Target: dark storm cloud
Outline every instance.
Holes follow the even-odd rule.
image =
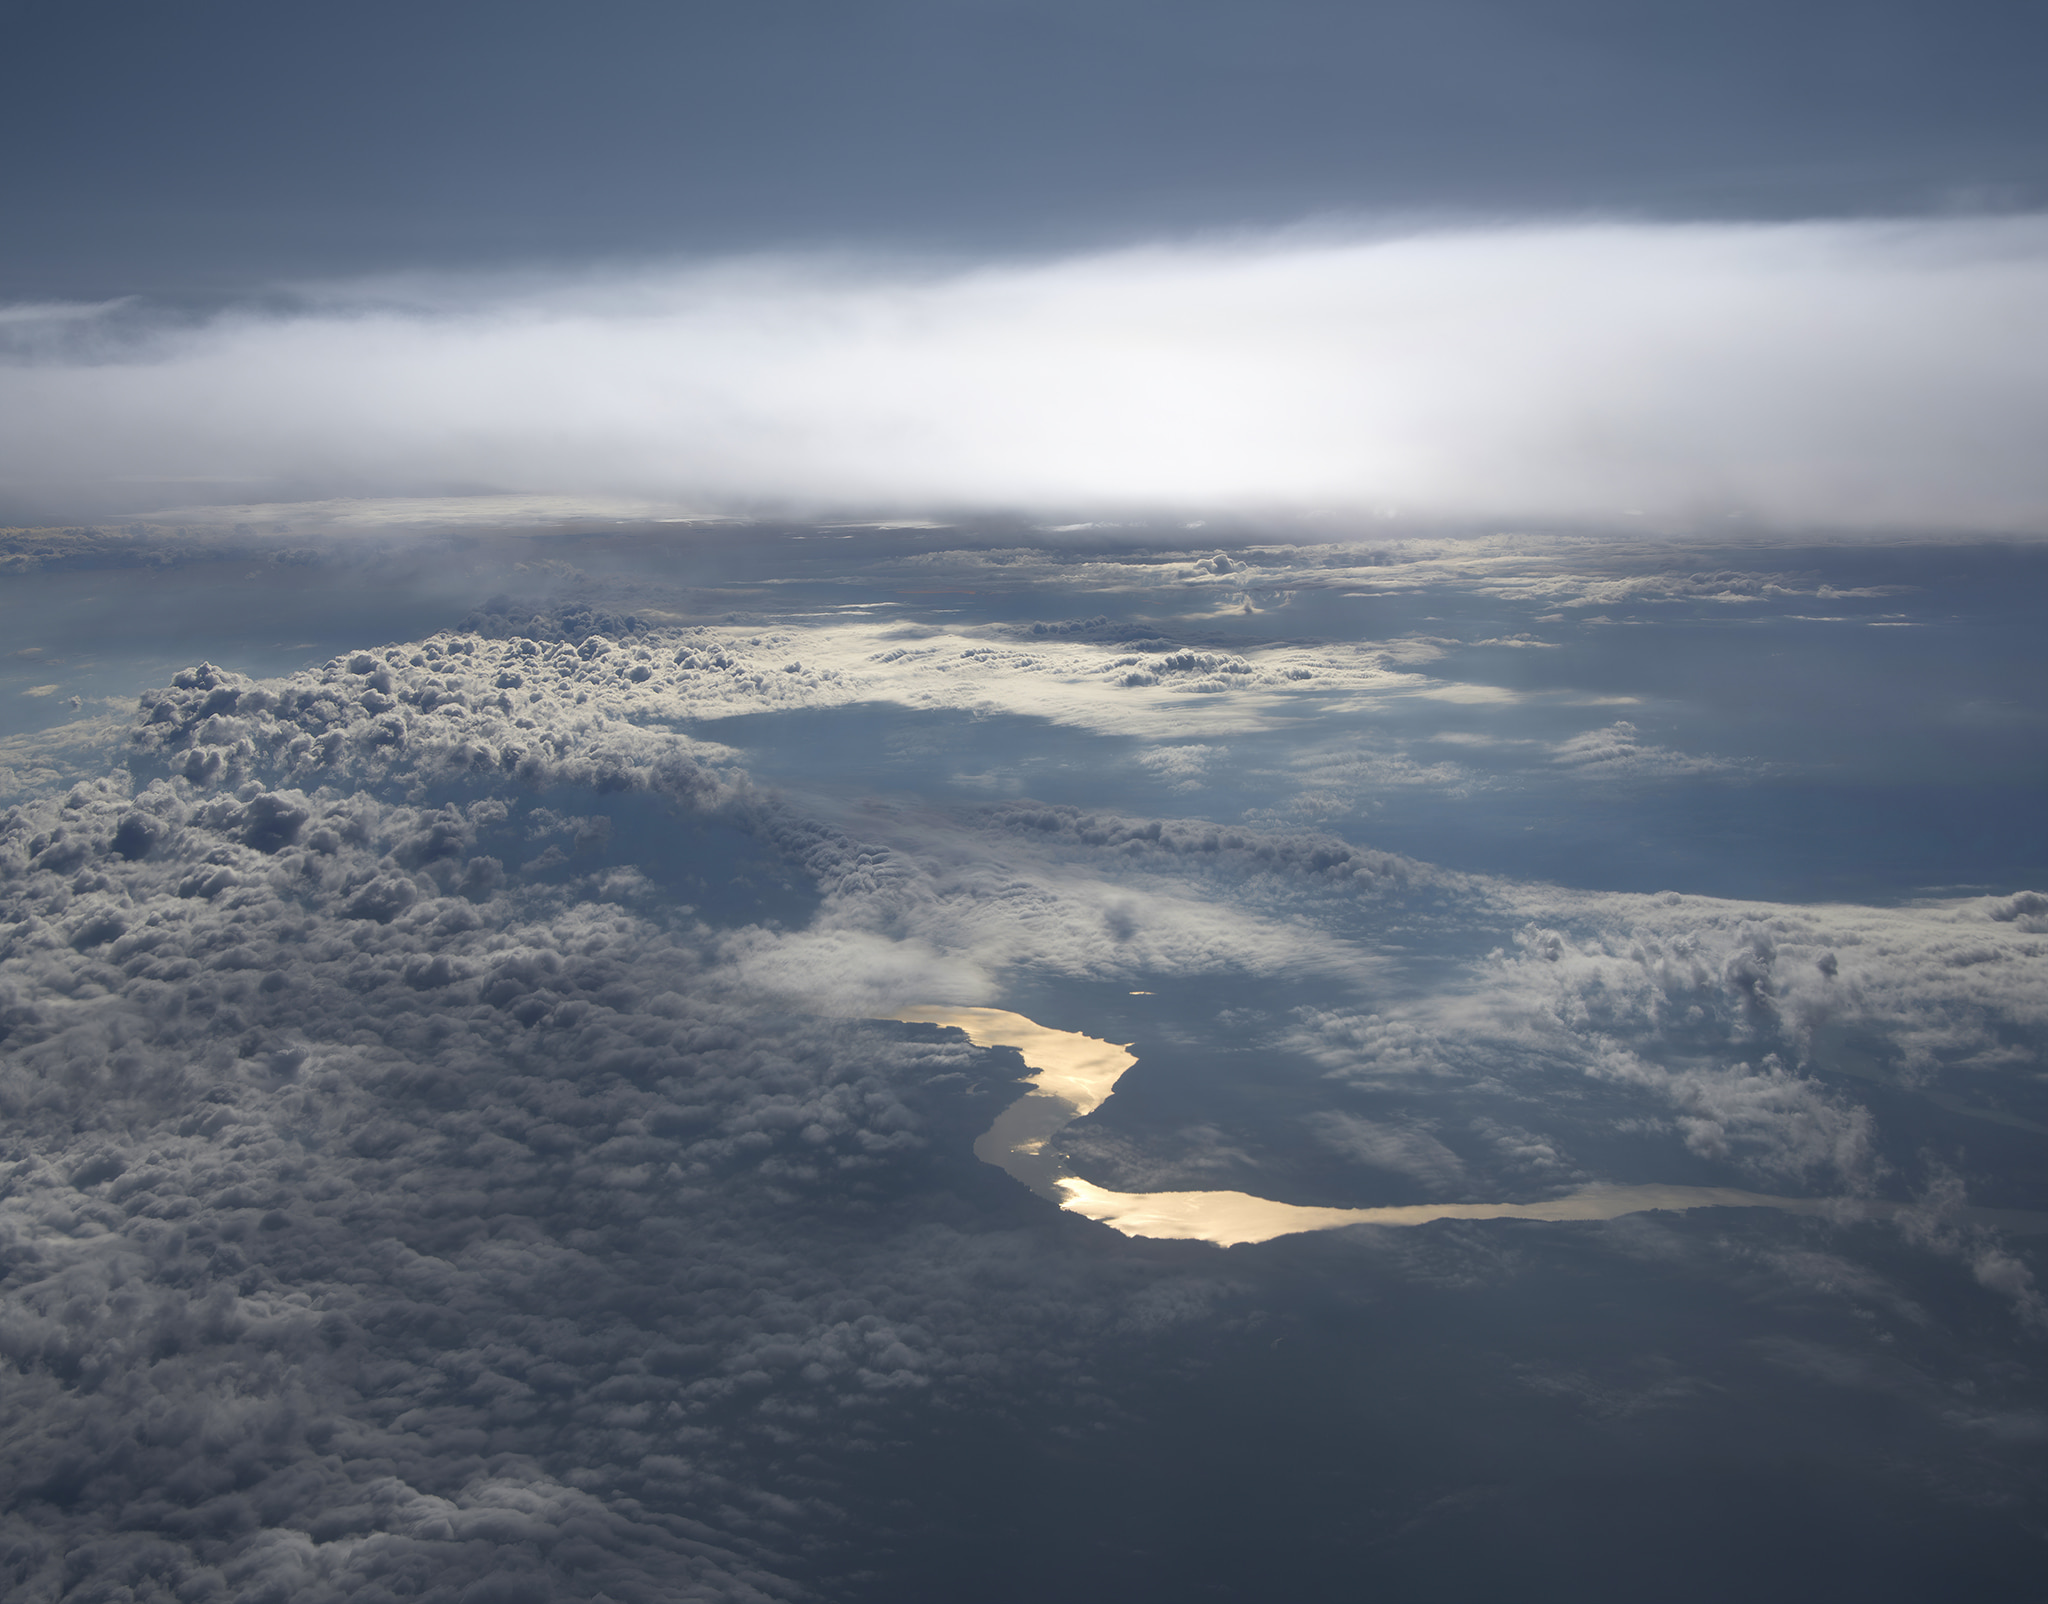
[[[1586,212],[1778,217],[2042,202],[2047,128],[2027,65],[2042,51],[2038,9],[1994,2],[1626,5],[1588,0],[1519,4],[1296,1],[1259,6],[1134,0],[959,4],[941,0],[674,7],[620,0],[587,14],[541,5],[358,6],[335,12],[231,3],[173,16],[147,7],[23,0],[10,6],[0,138],[15,153],[4,286],[30,299],[165,290],[204,297],[299,272],[854,242],[1015,249],[1281,221],[1327,211]]]
[[[1003,1375],[1070,1372],[1126,1294],[1071,1281],[1087,1267],[1040,1267],[1001,1209],[961,1208],[929,1161],[935,1139],[964,1153],[990,1067],[962,1045],[768,1014],[720,978],[702,929],[590,898],[595,887],[508,889],[476,843],[506,812],[496,799],[436,808],[247,783],[226,791],[176,777],[132,793],[111,780],[9,812],[0,823],[6,933],[0,952],[0,1105],[8,1124],[0,1349],[15,1371],[6,1414],[8,1576],[20,1598],[787,1597],[781,1575],[832,1545],[839,1516],[817,1474],[761,1480],[762,1446],[798,1430],[816,1452],[851,1451],[923,1397],[963,1401]],[[247,686],[191,729],[218,737],[262,717]],[[203,670],[181,690],[203,710],[225,685]]]
[[[1,1352],[14,1370],[0,1436],[17,1496],[2,1515],[11,1588],[25,1598],[775,1598],[875,1537],[851,1528],[866,1466],[926,1420],[994,1420],[1101,1393],[1104,1366],[1198,1362],[1197,1333],[1235,1328],[1256,1263],[1112,1252],[967,1153],[1019,1066],[932,1028],[832,1019],[930,986],[971,1001],[1001,973],[1198,978],[1263,1005],[1262,987],[1314,983],[1339,1003],[1284,1013],[1253,1040],[1298,1054],[1312,1095],[1291,1123],[1328,1162],[1448,1194],[1548,1193],[1604,1171],[1616,1135],[1696,1162],[1832,1188],[1866,1181],[1881,1127],[1851,1093],[1812,1074],[1834,1031],[1876,1044],[1900,1087],[1991,1073],[2041,1029],[2039,901],[2030,892],[1911,909],[1786,909],[1691,898],[1598,897],[1455,874],[1304,831],[1022,804],[873,822],[860,838],[763,793],[725,749],[661,727],[699,680],[719,707],[838,700],[801,632],[682,629],[614,613],[608,635],[536,622],[356,652],[268,682],[199,664],[141,699],[127,776],[82,784],[0,815]],[[802,928],[708,923],[600,854],[602,812],[659,797],[673,826],[716,821],[801,867],[819,900]],[[1165,1143],[1107,1121],[1078,1150],[1167,1186],[1258,1172],[1271,1133],[1184,1121]],[[1930,1187],[1907,1235],[2025,1329],[2041,1308],[2031,1262]],[[1346,1269],[1469,1291],[1521,1273],[1506,1242],[1456,1231],[1332,1247]],[[1699,1256],[1700,1273],[1909,1310],[1895,1277],[1794,1255],[1758,1268],[1729,1249]],[[1651,1383],[1536,1368],[1527,1382],[1626,1416],[1712,1394],[1679,1372]],[[1947,1428],[1972,1439],[2024,1429],[1990,1406]],[[1007,658],[959,656],[948,673],[1013,674]],[[1614,1235],[1646,1259],[1675,1236]]]

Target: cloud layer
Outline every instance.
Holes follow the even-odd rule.
[[[2034,890],[1877,909],[1593,893],[1457,873],[1310,831],[1029,802],[808,815],[677,724],[703,712],[1040,704],[1086,728],[1107,703],[1203,710],[1219,767],[1242,702],[1331,677],[1346,695],[1394,694],[1413,677],[1305,645],[1193,663],[1133,683],[1099,620],[1005,637],[827,622],[705,627],[576,611],[351,652],[270,681],[195,665],[140,700],[120,771],[0,811],[0,1458],[19,1493],[0,1513],[0,1584],[22,1599],[599,1600],[972,1596],[898,1580],[940,1478],[889,1456],[949,1422],[982,1445],[1017,1419],[1051,1420],[1070,1469],[1157,1413],[1216,1407],[1228,1344],[1298,1367],[1290,1286],[1363,1288],[1377,1330],[1442,1286],[1461,1301],[1422,1341],[1471,1328],[1491,1356],[1527,1301],[1469,1312],[1481,1290],[1617,1266],[1598,1286],[1668,1305],[1673,1264],[1716,1294],[1706,1358],[1697,1300],[1678,1304],[1693,1346],[1638,1372],[1575,1339],[1569,1372],[1534,1338],[1435,1380],[1398,1350],[1375,1374],[1423,1375],[1421,1443],[1443,1436],[1443,1397],[1480,1393],[1488,1442],[1523,1391],[1607,1417],[1698,1407],[1751,1428],[1786,1411],[1739,1366],[1770,1363],[1918,1411],[1906,1461],[2026,1508],[2039,1392],[2010,1346],[2042,1328],[2037,1254],[1967,1211],[1961,1173],[1915,1154],[1933,1106],[1993,1135],[2037,1132],[2048,899]],[[1269,1257],[1160,1253],[1058,1212],[974,1160],[969,1143],[1016,1090],[1017,1060],[884,1015],[923,997],[998,1002],[1036,976],[1111,1009],[1124,987],[1186,987],[1074,1149],[1092,1183],[1153,1191],[1253,1183],[1299,1202],[1527,1201],[1642,1173],[1824,1194],[1916,1191],[1882,1240],[1825,1221],[1653,1222],[1532,1237],[1450,1227],[1391,1244],[1364,1230]],[[649,883],[661,843],[716,824],[810,883],[816,907],[802,927],[720,924]],[[1203,1053],[1222,1042],[1233,1077],[1267,1075],[1251,1100],[1202,1098]],[[1677,576],[1667,586],[1747,595],[1753,576]],[[597,850],[645,801],[637,856]],[[1085,1597],[1142,1596],[1079,1568]],[[850,1555],[880,1580],[830,1583]],[[1292,1464],[1304,1414],[1280,1416]]]
[[[2036,439],[2048,392],[2048,222],[2025,219],[1766,226],[1585,224],[1351,239],[1295,234],[967,269],[808,260],[610,272],[564,281],[386,281],[325,292],[289,312],[240,310],[171,328],[124,308],[13,308],[0,384],[0,478],[11,501],[80,515],[277,494],[405,494],[465,489],[661,497],[679,503],[1215,504],[1376,509],[1449,516],[1752,518],[1789,523],[2040,528],[2048,513]]]

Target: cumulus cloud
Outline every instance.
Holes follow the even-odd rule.
[[[1577,771],[1590,778],[1619,780],[1660,779],[1740,772],[1745,765],[1718,758],[1684,753],[1643,740],[1634,723],[1620,719],[1606,728],[1588,731],[1559,743],[1552,760],[1556,765]]]
[[[1188,743],[1180,745],[1156,748],[1139,753],[1138,760],[1143,767],[1178,791],[1200,791],[1211,760],[1220,755],[1219,749],[1205,744]]]
[[[845,1515],[810,1473],[795,1484],[762,1468],[794,1430],[812,1455],[855,1454],[929,1400],[954,1409],[1024,1371],[1074,1372],[1128,1294],[1144,1334],[1171,1323],[1176,1276],[1104,1266],[1022,1271],[1007,1193],[961,1204],[950,1178],[1009,1067],[929,1031],[825,1020],[760,987],[761,932],[735,946],[673,906],[628,907],[596,868],[564,880],[504,866],[487,846],[597,837],[588,816],[532,807],[521,831],[501,793],[408,803],[349,780],[463,773],[457,745],[376,741],[330,754],[324,785],[275,784],[296,762],[295,692],[196,669],[152,701],[145,751],[182,769],[137,787],[119,774],[0,813],[0,1248],[0,1356],[12,1369],[0,1437],[13,1493],[0,1521],[0,1565],[11,1597],[787,1599],[789,1570],[830,1547]],[[609,796],[650,789],[699,812],[748,807],[742,781],[622,757]],[[815,863],[845,893],[889,883],[885,854],[852,854],[812,835]],[[830,935],[792,946],[767,981],[829,968]]]
[[[1211,708],[1212,728],[1307,665],[1358,695],[1412,682],[1337,650],[1130,650],[1099,620],[1030,640],[853,625],[693,628],[591,610],[365,649],[268,681],[198,663],[142,698],[124,744],[130,772],[52,780],[0,821],[0,1356],[11,1368],[0,1446],[19,1496],[0,1516],[0,1572],[11,1598],[786,1598],[848,1528],[875,1450],[938,1420],[1033,1417],[1120,1366],[1155,1374],[1177,1328],[1227,1329],[1278,1293],[1208,1259],[1045,1250],[1057,1231],[1088,1230],[971,1159],[970,1142],[1015,1090],[1016,1062],[933,1028],[853,1019],[911,998],[994,1002],[1007,975],[1095,986],[1225,976],[1274,1015],[1244,1032],[1307,1067],[1282,1142],[1168,1107],[1158,1142],[1136,1097],[1075,1147],[1129,1177],[1271,1173],[1276,1147],[1404,1188],[1498,1198],[1630,1178],[1614,1154],[1836,1189],[1882,1178],[1879,1122],[1829,1066],[1849,1042],[1894,1089],[1981,1097],[2047,1030],[2043,898],[2031,891],[1880,910],[1579,894],[1455,873],[1305,829],[1037,804],[809,813],[761,788],[731,749],[677,731],[688,717],[886,699],[949,708],[1071,697],[1074,723],[1110,706]],[[787,926],[715,920],[605,854],[649,798],[666,824],[719,825],[804,881],[806,917]],[[1934,1196],[1908,1223],[1993,1303],[2038,1324],[2038,1267]],[[1432,1251],[1492,1276],[1490,1250],[1449,1233],[1434,1247],[1329,1246],[1427,1279]],[[1129,687],[1118,656],[1158,660],[1210,656]],[[1163,772],[1223,765],[1212,749],[1170,744]]]
[[[0,385],[0,469],[17,496],[97,511],[138,510],[176,485],[377,495],[466,488],[715,501],[1393,506],[1417,513],[1582,516],[1746,514],[1803,523],[2038,527],[2048,507],[2034,436],[2048,390],[2041,340],[2048,224],[2024,219],[1770,225],[1567,224],[1359,238],[1293,233],[1033,263],[968,267],[793,260],[586,274],[552,284],[411,280],[326,288],[287,313],[243,309],[154,329],[134,310],[12,308]]]
[[[1468,881],[1463,919],[1472,933],[1485,929],[1486,909],[1533,920],[1430,996],[1368,1014],[1316,1008],[1299,1014],[1290,1043],[1356,1087],[1412,1091],[1447,1082],[1484,1087],[1525,1123],[1539,1107],[1545,1162],[1579,1155],[1606,1130],[1673,1139],[1694,1156],[1732,1164],[1759,1178],[1867,1190],[1893,1165],[1915,1161],[1909,1133],[1899,1132],[1887,1152],[1879,1125],[1853,1086],[1872,1079],[1924,1093],[1962,1117],[2011,1123],[2003,1101],[2022,1091],[2048,1025],[2041,1003],[2048,948],[2001,916],[2014,899],[1975,898],[1900,908],[1794,908],[1702,898],[1578,894],[1549,887]],[[1621,1098],[1589,1107],[1584,1088],[1596,1082]]]

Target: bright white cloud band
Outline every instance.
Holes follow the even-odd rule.
[[[1450,232],[1357,242],[1294,235],[955,271],[800,261],[608,274],[567,281],[368,285],[295,314],[245,312],[96,345],[77,309],[14,309],[5,332],[33,352],[0,368],[0,474],[13,496],[143,509],[183,484],[186,502],[482,489],[712,501],[1329,506],[1508,516],[1729,515],[1840,525],[2048,527],[2048,476],[2038,444],[2048,412],[2048,218],[1774,226],[1587,225]]]

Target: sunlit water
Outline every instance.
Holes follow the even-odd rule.
[[[1016,1013],[986,1008],[929,1005],[904,1009],[891,1019],[959,1028],[979,1048],[1015,1048],[1034,1072],[1026,1078],[1033,1090],[1006,1108],[974,1144],[975,1156],[1001,1169],[1059,1206],[1133,1237],[1203,1240],[1223,1246],[1266,1241],[1280,1236],[1359,1225],[1412,1226],[1450,1220],[1602,1221],[1640,1212],[1725,1208],[1766,1208],[1847,1220],[1887,1218],[1905,1206],[1867,1199],[1785,1197],[1730,1188],[1654,1184],[1590,1186],[1554,1199],[1529,1203],[1441,1203],[1356,1208],[1295,1205],[1234,1191],[1115,1192],[1067,1173],[1051,1142],[1066,1125],[1100,1107],[1137,1058],[1126,1048],[1082,1033],[1053,1030]],[[1996,1210],[2006,1228],[2037,1229],[2048,1220]]]

